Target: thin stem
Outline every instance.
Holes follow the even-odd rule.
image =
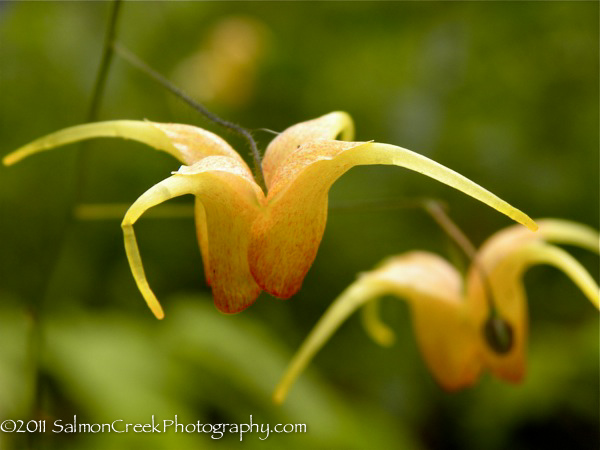
[[[478,260],[477,252],[475,247],[470,240],[462,231],[458,226],[449,216],[441,205],[435,200],[425,201],[423,205],[425,210],[443,230],[457,245],[464,253],[479,272],[486,290],[489,306],[494,314],[495,312],[492,292],[487,273]]]
[[[479,261],[476,248],[468,238],[462,231],[452,220],[437,201],[428,201],[423,205],[426,211],[446,233],[462,250],[471,261],[481,278],[486,295],[485,295],[490,312],[483,329],[484,335],[491,347],[497,352],[501,354],[508,352],[512,346],[512,329],[506,321],[501,318],[495,305],[495,301],[488,273]]]
[[[43,294],[38,301],[32,301],[30,306],[31,322],[30,351],[32,365],[31,369],[34,376],[32,390],[32,404],[31,417],[36,418],[42,406],[43,397],[42,392],[43,375],[40,369],[40,361],[43,339],[41,327],[41,319],[44,301],[49,295],[51,283],[56,273],[54,269],[57,265],[63,247],[70,229],[74,221],[74,207],[78,202],[83,182],[83,169],[84,163],[80,151],[76,153],[77,178],[73,184],[72,195],[68,202],[69,206],[66,212],[61,233],[54,241],[53,249],[47,253],[53,256],[46,259],[47,269],[42,272],[48,274],[42,284],[42,290]],[[86,117],[87,121],[92,121],[96,119],[100,106],[109,71],[113,53],[111,44],[115,37],[117,28],[117,22],[120,10],[121,0],[113,0],[102,52],[102,57],[96,77],[89,108]],[[27,433],[28,448],[39,448],[40,433]]]
[[[437,201],[433,200],[424,203],[424,209],[436,222],[449,237],[453,240],[469,259],[479,272],[486,290],[486,297],[488,300],[488,305],[495,316],[495,310],[492,291],[487,273],[478,260],[477,252],[475,247],[470,240],[462,231],[458,226],[449,216],[441,205]]]
[[[92,95],[86,117],[86,122],[93,122],[97,120],[99,110],[103,96],[108,76],[114,53],[112,45],[116,36],[118,19],[121,8],[122,0],[114,0],[111,5],[111,9],[104,40],[101,60],[95,80]],[[76,179],[75,184],[76,188],[72,192],[70,217],[66,220],[71,221],[74,217],[74,208],[81,198],[84,185],[85,173],[84,169],[87,164],[89,156],[81,151],[86,147],[87,143],[80,144],[76,157]]]
[[[104,91],[108,74],[114,53],[112,47],[116,34],[117,26],[117,22],[122,2],[121,0],[113,0],[111,12],[107,30],[105,36],[102,57],[96,78],[86,122],[91,122],[96,120],[101,101]]]
[[[423,206],[425,210],[446,233],[461,249],[469,259],[473,261],[476,259],[477,253],[476,248],[468,238],[456,224],[451,219],[440,204],[434,200],[430,200],[423,203]]]
[[[255,140],[249,130],[234,123],[221,118],[193,99],[186,93],[176,86],[121,44],[117,42],[113,42],[112,46],[117,54],[125,60],[149,76],[163,87],[178,97],[189,105],[198,112],[211,121],[237,134],[246,140],[250,148],[254,163],[255,179],[266,194],[267,191],[261,164],[261,157]]]

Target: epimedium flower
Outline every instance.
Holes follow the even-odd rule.
[[[378,343],[385,346],[391,345],[394,339],[393,331],[379,319],[378,298],[384,295],[391,295],[406,300],[409,305],[414,329],[420,350],[430,371],[439,384],[448,390],[456,390],[473,384],[485,369],[505,381],[518,382],[524,377],[526,365],[527,317],[526,297],[522,279],[526,270],[534,264],[548,264],[560,269],[576,284],[596,308],[600,310],[598,285],[582,265],[567,252],[549,242],[579,246],[598,253],[600,248],[600,237],[597,231],[577,223],[555,219],[538,220],[539,230],[535,233],[518,226],[512,226],[493,235],[478,251],[464,280],[458,270],[438,255],[422,251],[414,251],[389,258],[372,271],[363,274],[338,297],[320,319],[293,358],[274,393],[274,400],[279,403],[283,402],[291,385],[315,354],[354,311],[362,307],[364,326],[369,335]]]
[[[117,137],[136,140],[172,155],[183,164],[178,171],[149,189],[132,204],[122,223],[126,252],[135,281],[148,305],[157,318],[162,318],[164,313],[146,278],[133,229],[133,225],[146,210],[174,197],[192,193],[195,197],[195,217],[197,233],[207,283],[211,286],[216,307],[224,313],[236,313],[251,305],[263,289],[278,298],[288,298],[297,292],[316,255],[326,225],[328,192],[332,184],[349,169],[358,165],[383,164],[401,166],[421,173],[466,193],[532,229],[537,226],[528,216],[465,177],[419,154],[397,146],[372,142],[350,142],[354,132],[352,118],[345,112],[334,112],[315,119],[294,125],[278,135],[267,147],[262,164],[267,192],[263,191],[253,178],[251,170],[236,151],[220,137],[206,130],[189,125],[121,120],[84,124],[64,129],[31,142],[5,157],[3,163],[9,166],[34,153],[82,140],[101,137]]]

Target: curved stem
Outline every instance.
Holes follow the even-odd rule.
[[[149,76],[155,81],[185,102],[201,114],[211,121],[237,134],[246,140],[251,150],[254,164],[255,179],[265,194],[267,190],[262,168],[262,163],[260,154],[258,150],[256,142],[249,130],[234,123],[223,119],[210,111],[205,107],[193,99],[186,93],[176,86],[130,51],[121,44],[113,41],[112,46],[116,53],[128,62]]]

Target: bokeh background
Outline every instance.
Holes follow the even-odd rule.
[[[138,293],[125,260],[119,218],[67,221],[74,203],[128,203],[179,166],[168,156],[130,142],[100,139],[84,146],[82,159],[77,162],[77,145],[43,154],[0,172],[0,419],[30,418],[86,422],[125,421],[146,423],[151,418],[207,423],[257,423],[307,423],[308,434],[272,434],[264,441],[256,433],[213,440],[206,434],[0,434],[0,448],[94,449],[233,448],[350,449],[393,448],[416,449],[597,449],[599,444],[598,314],[580,292],[556,269],[535,266],[525,277],[531,317],[528,378],[520,385],[508,385],[485,375],[474,388],[449,395],[434,383],[418,353],[406,305],[391,298],[382,302],[385,319],[398,333],[397,345],[387,350],[369,341],[355,315],[331,339],[293,389],[284,406],[272,406],[269,397],[288,360],[332,300],[362,272],[389,255],[421,248],[452,257],[449,241],[428,216],[418,209],[360,209],[364,201],[391,204],[428,195],[449,203],[451,215],[476,244],[511,222],[495,211],[428,178],[394,167],[355,167],[335,184],[330,194],[331,211],[321,248],[299,294],[285,302],[263,294],[251,308],[233,317],[217,313],[206,286],[192,218],[144,218],[135,226],[149,280],[166,310],[166,319],[156,322]],[[278,129],[335,110],[347,110],[355,119],[358,139],[391,143],[415,150],[473,179],[534,217],[560,217],[599,227],[598,80],[599,56],[598,2],[335,2],[311,3],[265,2],[126,2],[121,9],[117,39],[220,115],[248,127]],[[38,136],[84,121],[90,102],[110,9],[110,3],[1,2],[0,11],[0,151],[3,155]],[[224,133],[119,57],[114,58],[99,114],[99,119],[139,119],[193,124]],[[573,248],[572,253],[598,278],[598,257]],[[245,156],[248,152],[242,141],[224,135]],[[262,149],[273,136],[257,131]],[[172,203],[191,204],[190,197]]]

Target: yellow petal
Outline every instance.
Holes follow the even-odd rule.
[[[384,347],[388,347],[392,346],[396,338],[394,331],[380,319],[380,303],[376,298],[363,306],[361,310],[361,319],[366,332],[376,343]]]
[[[138,141],[160,150],[167,152],[184,164],[191,164],[207,156],[216,155],[228,156],[241,161],[241,157],[219,136],[202,129],[186,125],[153,123],[148,121],[118,120],[79,125],[63,129],[40,138],[16,150],[3,158],[3,164],[11,165],[30,155],[72,143],[84,140],[103,137],[116,137]]]
[[[121,224],[123,230],[125,247],[126,252],[130,267],[135,281],[147,304],[155,316],[161,320],[164,316],[164,312],[157,298],[148,283],[143,266],[139,249],[133,228],[133,225],[142,214],[148,209],[174,197],[192,193],[194,188],[187,179],[172,176],[155,185],[138,198],[128,210]]]
[[[533,229],[537,226],[528,216],[461,175],[417,153],[392,145],[372,143],[357,143],[327,140],[319,140],[306,143],[288,157],[273,176],[267,198],[267,206],[264,214],[259,217],[253,226],[253,235],[249,257],[251,270],[258,284],[269,293],[285,299],[297,292],[316,255],[324,231],[327,214],[327,197],[330,186],[342,175],[353,166],[375,164],[398,165],[421,173],[466,193]]]
[[[580,288],[582,292],[592,303],[595,307],[599,309],[599,288],[595,280],[583,266],[572,256],[567,252],[559,247],[542,242],[531,242],[521,247],[513,252],[493,269],[490,275],[493,291],[495,304],[503,318],[519,328],[525,321],[524,314],[526,306],[526,300],[523,289],[523,283],[522,279],[525,271],[533,265],[546,264],[553,266],[562,271]]]
[[[210,247],[203,247],[203,258],[207,258],[215,304],[220,311],[227,313],[234,313],[243,310],[253,302],[260,292],[249,271],[246,255],[249,239],[250,225],[259,211],[260,203],[260,189],[254,182],[246,169],[235,160],[224,156],[211,156],[203,159],[192,166],[184,166],[174,175],[153,187],[140,197],[129,209],[122,224],[124,230],[126,251],[135,280],[146,301],[157,317],[162,318],[162,311],[146,279],[133,230],[133,224],[148,209],[164,201],[179,195],[192,194],[196,196],[197,202],[201,203],[206,215],[199,219],[200,226],[206,226],[206,233]]]
[[[349,140],[353,139],[354,131],[354,126],[351,118],[346,112],[333,112],[321,117],[294,125],[286,129],[273,140],[267,148],[262,163],[263,174],[268,188],[270,188],[272,180],[276,172],[283,162],[303,144],[318,139],[335,139],[340,133],[343,140]]]
[[[570,221],[559,219],[538,219],[539,230],[535,233],[518,226],[508,227],[494,234],[483,244],[478,252],[478,259],[488,270],[492,270],[499,262],[503,260],[514,251],[529,243],[545,241],[571,245],[576,245],[597,253],[600,251],[600,233],[588,226]]]
[[[500,264],[511,264],[522,272],[533,264],[546,263],[542,258],[537,262],[538,255],[535,249],[546,249],[546,246],[528,247],[534,244],[541,244],[548,242],[580,246],[596,253],[600,253],[600,233],[592,228],[585,225],[569,221],[557,219],[540,219],[536,222],[540,225],[538,232],[534,233],[517,226],[511,226],[492,235],[482,246],[478,252],[477,259],[489,275],[493,274]],[[589,291],[591,285],[578,276],[573,279],[593,303],[594,298]],[[469,283],[478,281],[479,275],[476,270],[472,267]],[[572,257],[562,250],[563,261],[571,261]],[[487,315],[487,308],[481,308],[479,313],[482,318]],[[539,255],[546,255],[548,251],[544,250]],[[564,271],[571,276],[569,271],[565,267]],[[560,261],[560,257],[557,263],[549,263],[555,265]]]
[[[542,219],[540,222],[540,233],[546,241],[579,246],[595,253],[600,253],[600,233],[589,226],[569,221],[557,219]]]
[[[595,280],[583,266],[572,256],[561,248],[550,245],[531,245],[520,250],[519,258],[522,258],[523,270],[527,267],[534,264],[546,264],[551,265],[564,272],[580,289],[583,293],[597,309],[600,309],[599,298],[599,287]]]

